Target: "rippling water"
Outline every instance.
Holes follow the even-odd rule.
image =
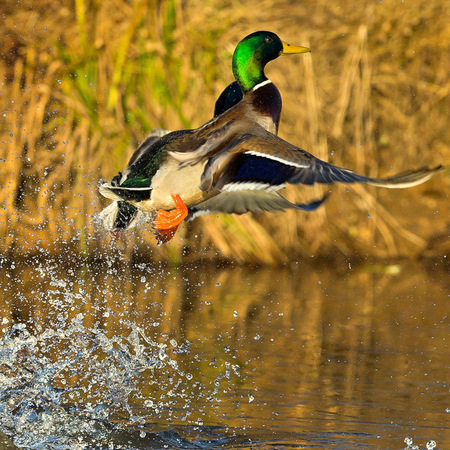
[[[143,264],[133,265],[119,257],[101,264],[70,264],[66,261],[31,260],[21,263],[3,259],[0,263],[0,428],[15,445],[30,448],[277,448],[395,449],[432,447],[431,440],[436,441],[438,449],[450,448],[448,380],[448,277],[441,262],[427,268],[421,263],[363,267],[311,265],[301,262],[282,269],[230,268],[215,263],[168,268]]]

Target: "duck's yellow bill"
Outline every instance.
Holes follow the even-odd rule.
[[[281,55],[293,54],[306,53],[311,52],[310,48],[300,46],[292,45],[283,41],[282,40],[283,47],[283,51],[282,49]]]

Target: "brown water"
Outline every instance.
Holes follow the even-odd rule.
[[[448,395],[449,337],[448,302],[449,284],[443,261],[431,264],[406,262],[395,265],[341,266],[313,266],[301,261],[283,269],[227,268],[215,263],[170,269],[142,264],[134,267],[119,257],[107,263],[91,265],[30,261],[23,265],[6,259],[0,262],[1,329],[0,352],[0,429],[17,445],[39,448],[260,448],[404,449],[407,436],[422,449],[433,439],[439,449],[450,448],[450,399]]]

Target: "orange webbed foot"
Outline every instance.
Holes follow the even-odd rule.
[[[168,211],[162,210],[158,210],[157,216],[153,222],[153,225],[156,230],[170,230],[177,227],[188,215],[188,209],[181,198],[178,194],[175,195],[171,194],[173,200],[175,204],[175,209]]]

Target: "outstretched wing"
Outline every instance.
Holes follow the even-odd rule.
[[[315,183],[328,184],[337,182],[346,183],[360,183],[389,188],[405,188],[418,185],[428,180],[437,171],[441,169],[441,165],[432,168],[422,167],[385,178],[374,178],[357,174],[347,169],[335,166],[319,159],[258,126],[250,129],[245,133],[236,135],[219,151],[210,155],[202,177],[201,188],[205,191],[215,188],[221,190],[239,189],[239,184],[258,183],[261,189],[279,189],[287,183],[310,185]],[[190,164],[188,159],[184,158],[184,163]]]
[[[190,208],[190,214],[188,218],[191,220],[201,215],[220,212],[230,214],[243,214],[248,212],[259,213],[266,211],[272,212],[277,211],[283,211],[287,209],[297,209],[307,211],[312,211],[318,208],[327,198],[329,194],[325,194],[322,198],[314,200],[308,203],[297,204],[290,202],[277,192],[257,189],[250,189],[249,185],[245,190],[222,192],[215,196]]]

